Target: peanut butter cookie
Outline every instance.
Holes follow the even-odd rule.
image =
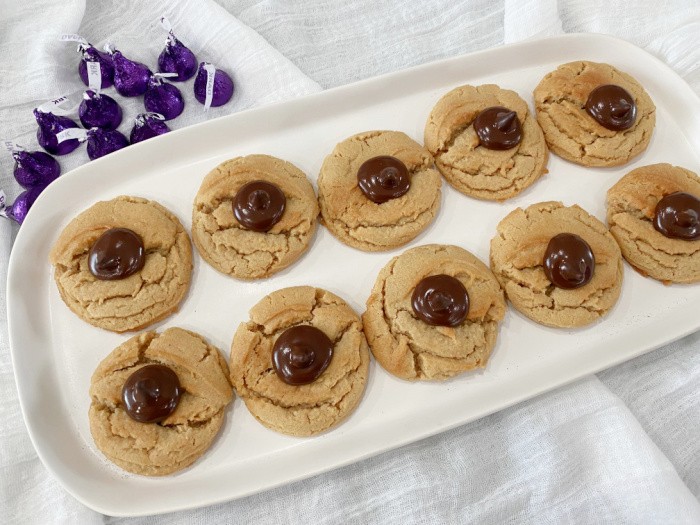
[[[371,131],[355,135],[339,143],[323,163],[318,180],[319,202],[323,223],[333,235],[347,245],[366,251],[382,251],[406,244],[424,230],[433,220],[440,206],[441,177],[433,167],[433,158],[426,149],[403,133],[394,131]]]
[[[289,162],[267,155],[251,155],[228,160],[219,165],[206,176],[195,199],[192,218],[192,234],[194,243],[201,256],[218,271],[242,279],[257,279],[267,277],[291,265],[306,251],[313,236],[319,211],[314,190],[304,173]]]
[[[278,290],[265,297],[250,310],[250,321],[240,324],[232,341],[230,364],[231,380],[235,389],[255,418],[268,428],[286,434],[297,436],[309,436],[328,430],[347,418],[360,401],[366,384],[369,362],[369,352],[359,317],[342,299],[327,291],[306,286]]]
[[[472,369],[484,367],[496,342],[498,325],[505,315],[505,301],[499,284],[487,266],[469,252],[457,246],[431,244],[413,248],[392,259],[380,272],[367,302],[367,309],[363,316],[364,327],[373,354],[379,363],[391,374],[406,380],[443,380]]]
[[[501,201],[517,195],[547,172],[548,151],[542,131],[531,113],[525,101],[513,91],[502,89],[493,84],[477,86],[466,85],[454,89],[442,97],[432,110],[425,127],[425,145],[434,157],[437,168],[451,185],[464,194],[476,198]]]
[[[192,254],[190,240],[180,221],[168,210],[156,202],[137,197],[121,196],[112,200],[99,202],[81,213],[65,227],[50,252],[50,261],[54,268],[54,278],[61,296],[66,305],[83,320],[95,326],[116,332],[138,330],[164,318],[176,310],[189,289],[192,270]]]
[[[228,366],[218,349],[208,343],[200,335],[178,328],[170,328],[162,333],[146,332],[133,337],[118,347],[103,360],[93,374],[90,389],[92,401],[89,411],[90,429],[96,445],[110,461],[129,472],[150,476],[161,476],[181,470],[193,463],[208,449],[223,423],[226,408],[232,399],[232,390],[228,378]]]
[[[622,258],[619,247],[605,225],[576,205],[567,208],[561,202],[541,202],[524,209],[518,208],[505,217],[497,226],[497,234],[491,241],[490,261],[492,270],[504,289],[507,297],[516,309],[538,323],[554,327],[577,327],[589,324],[604,316],[616,302],[620,293],[623,276]]]
[[[655,105],[642,86],[631,76],[607,64],[581,61],[561,65],[555,71],[548,73],[534,90],[537,119],[543,131],[550,150],[569,161],[586,166],[615,166],[624,164],[645,150],[649,144],[655,124]]]
[[[607,220],[612,234],[617,241],[626,260],[641,273],[666,283],[690,283],[700,281],[700,177],[687,169],[666,164],[656,164],[633,169],[607,192]]]

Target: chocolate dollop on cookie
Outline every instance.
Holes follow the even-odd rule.
[[[625,130],[633,126],[636,119],[637,109],[634,97],[627,91],[623,88],[617,85],[608,84],[599,86],[590,93],[585,105],[586,112],[600,124],[606,128],[615,131],[620,131]]]
[[[144,423],[153,423],[162,421],[175,411],[183,392],[177,375],[173,370],[166,366],[158,364],[150,364],[139,369],[130,376],[124,384],[122,390],[122,399],[125,410],[132,419]]]
[[[143,242],[140,236],[128,228],[111,228],[104,232],[92,246],[89,253],[88,264],[90,272],[99,280],[116,280],[123,279],[137,272],[143,268],[145,261],[145,252]]]
[[[408,192],[410,188],[410,176],[407,168],[402,161],[392,156],[378,156],[369,159],[361,165],[357,173],[358,185],[367,198],[378,204],[400,197]]]
[[[587,284],[592,278],[595,267],[595,259],[589,244],[578,235],[567,233],[561,233],[551,238],[545,251],[543,263],[545,275],[555,287],[566,289],[575,289]]]
[[[688,193],[682,192],[675,192],[663,197],[656,206],[653,224],[655,229],[667,237],[688,240],[695,240],[700,239],[700,199]]]
[[[466,318],[469,308],[469,297],[465,287],[458,279],[448,275],[442,274],[427,277],[421,280],[414,289],[412,296],[412,306],[415,314],[423,321],[430,325],[447,326],[457,326]]]
[[[479,139],[481,145],[488,149],[497,150],[505,150],[510,149],[518,145],[522,139],[522,128],[516,112],[504,107],[498,106],[494,106],[485,109],[478,114],[473,123],[474,129]]]
[[[284,331],[275,342],[272,354],[272,364],[279,378],[284,382],[291,385],[301,385],[312,383],[326,370],[333,356],[333,343],[324,332],[312,326],[304,325],[298,325]]]
[[[258,232],[268,232],[281,218],[286,208],[286,196],[277,185],[264,181],[254,181],[244,185],[237,193],[233,202],[233,210],[235,218],[246,228]]]

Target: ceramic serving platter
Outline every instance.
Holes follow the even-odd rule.
[[[344,246],[320,226],[308,252],[295,264],[275,277],[246,283],[219,274],[195,255],[192,287],[179,312],[155,326],[158,331],[176,325],[201,333],[228,355],[234,331],[248,316],[248,309],[269,292],[292,285],[312,285],[333,291],[361,313],[377,274],[390,258],[411,246],[432,243],[458,244],[488,262],[489,242],[500,219],[513,209],[547,199],[577,204],[604,221],[606,190],[632,168],[665,161],[700,172],[700,100],[683,80],[659,60],[627,42],[601,35],[573,35],[507,46],[432,63],[294,100],[232,115],[187,128],[127,148],[65,174],[40,196],[18,234],[10,260],[7,293],[11,350],[20,400],[29,434],[43,463],[71,494],[86,505],[108,515],[147,515],[206,505],[237,498],[333,469],[471,421],[589,374],[633,358],[700,328],[700,286],[667,286],[641,276],[625,264],[623,289],[617,305],[602,321],[581,330],[546,329],[509,308],[488,367],[443,383],[408,383],[390,376],[373,360],[364,399],[345,424],[316,438],[298,439],[277,434],[258,424],[238,398],[230,407],[222,430],[211,448],[190,468],[175,475],[153,479],[127,474],[107,462],[93,444],[88,427],[89,381],[94,368],[110,351],[129,337],[94,328],[73,315],[62,302],[53,281],[47,254],[62,228],[79,212],[96,202],[124,194],[154,199],[171,209],[189,229],[193,199],[205,174],[223,160],[242,155],[264,152],[293,162],[315,182],[323,159],[337,143],[353,133],[376,129],[400,130],[422,143],[423,127],[432,107],[445,92],[461,84],[495,83],[516,91],[532,105],[532,91],[542,77],[561,63],[580,59],[607,62],[635,76],[647,90],[657,106],[657,125],[648,150],[625,167],[590,170],[550,156],[549,173],[518,197],[502,203],[483,202],[463,196],[444,183],[441,211],[428,229],[402,250],[367,254]]]

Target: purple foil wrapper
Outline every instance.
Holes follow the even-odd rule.
[[[96,93],[91,90],[87,90],[79,107],[79,117],[82,125],[86,128],[98,127],[107,130],[112,130],[117,128],[120,124],[122,120],[122,111],[118,103],[112,98],[102,93]]]
[[[87,151],[88,157],[92,160],[102,157],[129,145],[129,142],[123,134],[115,130],[104,130],[100,128],[93,128],[88,131],[87,144]]]
[[[24,221],[29,210],[45,187],[46,186],[37,186],[23,191],[17,198],[13,204],[2,209],[0,209],[0,214],[14,220],[21,225]]]
[[[58,143],[56,135],[65,129],[79,127],[74,121],[69,118],[55,115],[49,112],[45,113],[35,109],[34,115],[39,126],[37,133],[37,139],[40,146],[48,152],[54,155],[63,155],[72,152],[81,144],[77,139],[73,139]]]
[[[152,74],[149,68],[144,64],[130,60],[123,56],[120,51],[115,51],[112,55],[114,66],[114,86],[118,93],[126,97],[132,97],[141,95],[145,93],[148,87],[148,81]]]
[[[166,73],[177,73],[178,77],[172,77],[172,81],[184,81],[193,77],[197,70],[197,63],[196,58],[190,49],[183,45],[174,35],[171,30],[168,36],[165,47],[159,56],[158,61],[159,71]]]
[[[234,90],[234,83],[230,76],[225,72],[217,68],[215,73],[212,98],[211,107],[221,106],[227,103],[232,97]],[[207,72],[203,67],[207,64],[203,61],[199,66],[198,72],[194,84],[194,93],[195,97],[200,103],[205,104],[206,96]]]
[[[164,82],[155,75],[149,81],[149,86],[144,97],[144,105],[146,110],[150,112],[158,113],[164,116],[165,120],[170,120],[175,118],[183,112],[185,103],[181,93],[179,89],[173,85]]]
[[[30,152],[20,150],[12,153],[15,160],[14,174],[15,178],[20,185],[25,188],[30,188],[39,186],[44,187],[54,180],[60,175],[61,171],[60,165],[56,159],[46,153],[39,151]]]
[[[130,136],[131,143],[134,144],[153,137],[164,134],[170,131],[169,127],[167,125],[163,120],[162,116],[149,113],[146,113],[137,115],[134,126],[131,131]]]
[[[81,80],[87,86],[89,86],[87,67],[86,62],[99,62],[101,75],[101,89],[107,88],[113,85],[114,75],[114,69],[112,57],[107,53],[100,51],[93,46],[89,44],[79,46],[78,51],[82,53],[82,58],[79,64],[78,69]]]

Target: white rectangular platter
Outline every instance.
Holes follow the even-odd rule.
[[[645,86],[657,106],[657,124],[649,149],[627,166],[610,169],[585,169],[551,156],[548,174],[520,196],[502,204],[471,200],[444,184],[442,207],[434,223],[408,246],[441,242],[460,245],[488,262],[489,243],[499,220],[514,208],[548,199],[578,204],[604,221],[606,190],[633,167],[665,161],[700,172],[700,101],[685,82],[660,61],[629,43],[601,35],[572,35],[508,46],[420,66],[285,103],[231,115],[141,143],[78,168],[54,182],[36,202],[18,236],[11,255],[8,282],[10,343],[21,405],[30,436],[43,463],[72,495],[89,507],[108,515],[146,515],[200,506],[241,497],[351,463],[490,414],[518,402],[639,355],[700,328],[700,286],[667,286],[642,277],[626,265],[620,301],[603,321],[581,330],[560,330],[541,327],[509,308],[488,367],[443,383],[416,384],[397,380],[372,361],[366,393],[357,411],[338,428],[316,438],[300,439],[279,435],[258,424],[238,398],[230,408],[223,429],[210,450],[188,470],[157,480],[126,474],[109,464],[94,447],[88,427],[89,379],[98,362],[131,335],[113,334],[84,324],[63,305],[52,279],[47,253],[60,231],[74,215],[98,201],[126,193],[157,200],[175,213],[189,230],[192,201],[205,174],[225,158],[261,152],[292,161],[314,181],[324,158],[338,142],[352,134],[371,129],[398,129],[422,143],[423,127],[432,106],[447,91],[461,84],[495,83],[516,91],[532,105],[532,90],[545,74],[563,62],[582,59],[609,63],[633,75]],[[369,254],[344,246],[321,227],[304,258],[279,275],[257,282],[242,282],[219,274],[196,256],[191,290],[179,311],[154,328],[181,326],[201,333],[228,355],[233,333],[254,303],[277,288],[306,284],[325,288],[343,297],[361,314],[377,273],[390,258],[404,250]]]

